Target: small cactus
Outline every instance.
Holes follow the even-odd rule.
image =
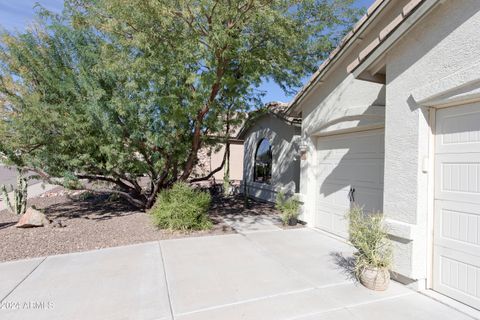
[[[8,196],[8,192],[6,186],[2,184],[1,190],[3,197],[4,201],[11,212],[18,215],[22,215],[26,212],[27,204],[27,189],[28,185],[27,182],[27,178],[23,175],[23,171],[20,169],[18,169],[17,182],[17,186],[15,189],[11,184],[11,188],[13,191],[14,198],[13,201],[13,205]]]

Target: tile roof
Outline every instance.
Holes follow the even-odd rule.
[[[253,124],[259,119],[265,115],[269,114],[279,118],[285,121],[291,125],[300,126],[302,119],[297,117],[292,116],[287,113],[289,105],[288,103],[274,101],[268,103],[263,107],[254,111],[250,112],[247,119],[242,126],[239,131],[237,135],[237,139],[242,139],[244,135]]]
[[[332,51],[327,59],[323,61],[318,70],[312,75],[310,79],[295,96],[288,106],[286,113],[290,114],[299,100],[306,94],[317,81],[321,79],[323,72],[334,63],[339,54],[351,43],[354,36],[358,34],[359,30],[370,21],[380,7],[382,5],[386,5],[392,0],[377,0],[367,9],[367,13],[357,22],[349,33],[345,36],[337,47]],[[371,53],[408,17],[424,0],[412,0],[403,7],[402,12],[389,23],[386,27],[382,29],[377,37],[362,50],[354,61],[348,66],[347,71],[350,72],[360,65],[361,62]]]

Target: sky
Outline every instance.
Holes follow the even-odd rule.
[[[0,26],[12,31],[17,30],[22,31],[32,21],[34,13],[34,7],[36,3],[38,3],[49,10],[58,12],[62,10],[64,0],[0,0]],[[265,103],[272,101],[288,102],[294,97],[290,95],[286,95],[274,82],[265,81],[259,89],[266,93],[262,100]],[[367,7],[371,5],[374,0],[355,0],[355,7]],[[307,77],[303,81],[305,84],[309,78]]]

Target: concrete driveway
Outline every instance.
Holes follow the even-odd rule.
[[[0,294],[1,300],[0,319],[143,319],[150,320],[171,319],[186,320],[213,319],[232,320],[236,319],[275,320],[287,319],[310,320],[347,319],[406,319],[465,320],[471,318],[447,306],[395,283],[385,292],[372,292],[352,282],[350,271],[352,249],[348,246],[313,229],[298,229],[285,231],[265,231],[231,235],[171,240],[14,262],[0,264]]]

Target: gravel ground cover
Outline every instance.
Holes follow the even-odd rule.
[[[70,192],[58,187],[41,197],[34,198],[29,201],[29,206],[33,205],[45,213],[48,218],[54,222],[48,227],[21,229],[15,227],[18,217],[5,210],[0,212],[0,261],[4,261],[83,251],[172,238],[224,234],[236,232],[223,223],[221,218],[211,215],[214,225],[212,229],[207,231],[175,232],[160,230],[153,226],[149,214],[138,210],[119,200],[110,201],[108,195],[91,196],[87,193]],[[52,227],[59,221],[63,227]]]
[[[213,228],[207,231],[175,232],[164,230],[159,230],[151,224],[151,218],[148,213],[139,211],[120,200],[111,200],[107,194],[94,196],[87,193],[69,191],[62,188],[57,188],[41,196],[29,200],[29,206],[34,206],[44,212],[53,223],[47,227],[20,229],[15,227],[18,217],[6,210],[0,211],[0,261],[6,261],[104,248],[158,240],[176,238],[227,234],[236,232],[222,220],[222,216],[233,212],[248,215],[278,215],[272,204],[250,201],[250,209],[243,210],[243,199],[239,197],[224,198],[215,196],[209,215],[214,223]]]

